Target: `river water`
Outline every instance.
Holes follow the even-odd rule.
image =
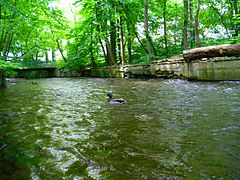
[[[180,179],[184,178],[193,179],[240,179],[240,82],[192,82],[181,80],[132,80],[126,79],[54,78],[52,79],[26,80],[18,80],[14,83],[9,83],[7,89],[0,90],[0,179],[119,179],[156,179],[171,178]],[[113,96],[124,98],[128,104],[115,106],[108,104],[106,95],[109,90],[113,91]]]

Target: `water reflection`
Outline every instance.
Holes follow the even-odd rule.
[[[43,179],[79,179],[83,178],[102,179],[154,179],[166,177],[175,178],[236,178],[240,176],[239,168],[239,145],[240,95],[239,82],[223,82],[219,83],[201,82],[191,82],[179,80],[144,80],[102,79],[87,79],[67,78],[65,79],[47,79],[35,80],[38,85],[33,85],[26,80],[21,80],[15,84],[11,84],[8,89],[0,92],[1,142],[0,146],[1,154],[1,177],[10,178],[21,176],[22,178]],[[127,104],[120,106],[110,106],[106,103],[108,90],[112,90],[116,97],[123,97],[127,100]]]

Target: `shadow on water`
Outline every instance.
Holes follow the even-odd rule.
[[[7,179],[79,179],[83,178],[90,179],[154,179],[167,177],[172,178],[238,178],[240,174],[239,160],[240,96],[239,82],[191,82],[180,80],[144,80],[71,78],[57,79],[35,79],[33,84],[30,80],[20,80],[15,83],[11,83],[6,90],[0,90],[0,118],[1,122],[0,129],[0,177]],[[108,106],[106,94],[111,89],[115,97],[124,98],[128,103],[121,106]]]

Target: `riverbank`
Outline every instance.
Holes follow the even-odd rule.
[[[218,57],[220,58],[203,59],[195,61],[188,62],[182,58],[172,60],[164,61],[153,62],[149,64],[122,65],[120,66],[111,66],[95,68],[89,68],[81,70],[76,71],[66,70],[60,70],[52,68],[44,68],[20,69],[14,70],[17,72],[14,78],[38,78],[61,77],[90,77],[113,78],[166,78],[196,80],[216,81],[221,80],[240,80],[240,57],[233,57],[229,58],[225,57]]]
[[[204,80],[208,81],[215,80],[213,81],[222,80],[240,80],[240,58],[238,57],[230,58],[222,57],[220,58],[204,59],[197,61],[187,62],[182,59],[171,61],[165,61],[154,62],[150,64],[125,65],[121,66],[115,66],[105,67],[90,69],[86,69],[79,72],[73,72],[67,71],[65,72],[61,71],[57,71],[56,74],[57,77],[67,77],[80,76],[91,77],[114,78],[170,78],[177,79],[200,80]]]

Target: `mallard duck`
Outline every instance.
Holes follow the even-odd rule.
[[[117,104],[115,105],[120,104],[118,105],[123,104],[124,104],[127,102],[123,99],[113,99],[112,97],[112,93],[110,92],[106,95],[110,98],[108,98],[108,103],[110,104],[114,104],[112,105]]]

